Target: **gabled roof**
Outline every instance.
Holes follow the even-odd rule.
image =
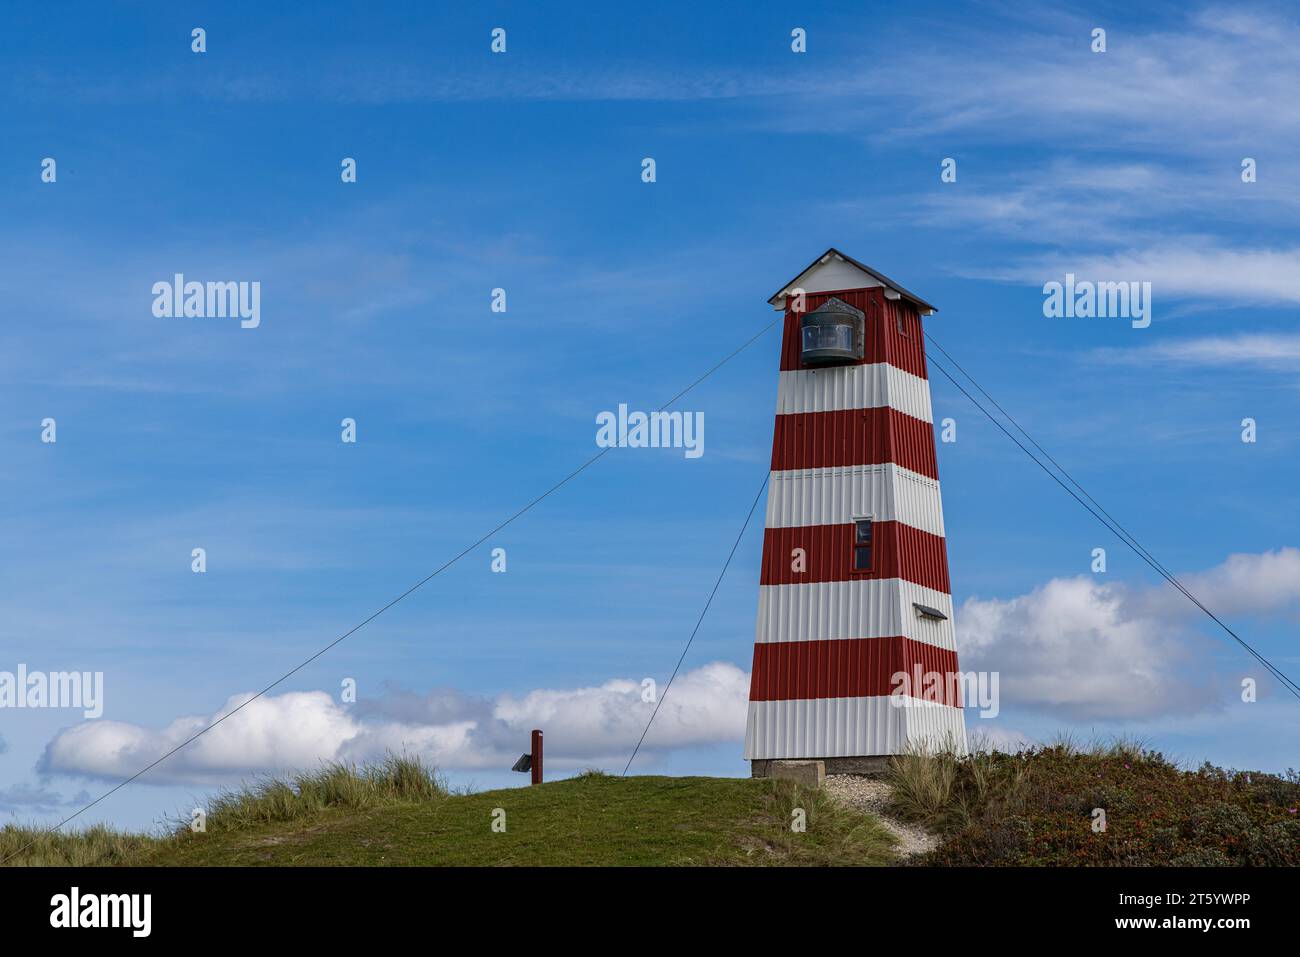
[[[883,286],[916,305],[923,314],[937,312],[937,308],[909,291],[904,287],[868,266],[831,247],[767,300],[773,305],[788,294],[789,289],[800,286],[802,280],[820,267],[837,260],[861,271]]]

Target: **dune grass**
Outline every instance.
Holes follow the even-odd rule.
[[[284,778],[270,777],[258,779],[240,788],[222,791],[210,799],[206,808],[205,833],[237,832],[268,823],[302,821],[313,818],[330,809],[356,810],[439,800],[448,797],[448,790],[435,771],[416,758],[403,755],[389,755],[377,765],[361,767],[344,763],[327,763],[315,770]],[[108,866],[133,864],[165,851],[191,834],[191,815],[176,815],[157,833],[129,833],[102,826],[51,832],[48,828],[12,825],[0,828],[0,860],[11,866]]]
[[[157,838],[142,834],[133,834],[98,826],[62,833],[36,827],[6,825],[0,829],[0,860],[7,866],[57,866],[76,867],[121,865],[133,863],[155,843]]]
[[[288,778],[263,778],[237,789],[222,791],[208,801],[206,824],[208,832],[237,831],[264,824],[300,820],[317,816],[327,809],[357,810],[442,800],[448,796],[448,789],[437,773],[418,758],[402,755],[389,755],[378,765],[361,767],[344,763],[328,763],[311,772],[300,773]],[[189,831],[190,818],[175,820],[177,834]]]

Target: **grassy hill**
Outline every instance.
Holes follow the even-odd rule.
[[[100,828],[60,835],[9,826],[0,830],[0,860],[20,851],[10,864],[94,866],[350,865],[467,866],[554,865],[875,865],[899,863],[894,836],[879,818],[836,803],[823,791],[807,791],[788,782],[717,778],[614,777],[596,772],[539,786],[465,794],[452,794],[417,760],[394,758],[377,767],[330,766],[289,780],[272,780],[219,795],[209,803],[205,833],[194,833],[181,821],[172,832],[153,836],[124,834]],[[886,778],[893,791],[883,812],[943,836],[939,848],[905,862],[914,865],[1254,865],[1300,865],[1300,776],[1226,771],[1209,765],[1188,771],[1133,743],[1083,748],[1063,744],[1012,753],[896,757]]]
[[[821,792],[804,790],[785,782],[689,777],[614,777],[596,773],[536,786],[461,795],[447,793],[429,773],[395,759],[383,769],[328,768],[290,782],[272,782],[217,798],[210,810],[205,834],[181,830],[162,838],[118,834],[98,829],[71,835],[46,836],[13,863],[146,866],[301,865],[873,865],[892,863],[894,840],[873,818],[834,804]],[[0,858],[33,838],[35,832],[11,828],[0,830]],[[805,832],[792,829],[795,809],[804,810]],[[492,830],[496,809],[504,810],[505,832]]]

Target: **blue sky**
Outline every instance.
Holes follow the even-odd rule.
[[[0,271],[8,307],[0,332],[0,669],[104,671],[105,716],[92,722],[69,710],[0,711],[0,820],[56,821],[233,697],[260,689],[413,584],[593,454],[598,411],[657,406],[771,321],[766,297],[832,244],[939,305],[929,329],[1104,505],[1275,663],[1295,677],[1300,594],[1297,512],[1300,262],[1295,50],[1300,24],[1285,7],[1210,7],[916,5],[905,14],[837,5],[746,4],[743,12],[664,3],[611,16],[599,6],[382,4],[279,12],[255,4],[77,6],[3,14]],[[693,391],[678,407],[705,414],[707,452],[619,449],[427,586],[280,686],[240,731],[176,758],[82,817],[139,828],[257,772],[406,746],[435,758],[463,786],[523,784],[506,770],[535,722],[547,728],[552,771],[622,766],[644,718],[638,682],[667,679],[768,465],[779,339],[773,331]],[[1298,703],[1277,689],[932,372],[936,418],[956,418],[959,439],[938,448],[962,665],[1001,672],[1002,714],[967,725],[1005,741],[1130,733],[1182,759],[1279,770],[1296,763]],[[761,515],[747,534],[636,769],[672,773],[747,774],[739,743],[757,594]],[[1044,318],[1042,285],[1066,275],[1153,283],[1154,322]],[[260,281],[262,323],[153,317],[151,285],[179,271],[194,279]],[[1259,702],[1240,703],[1238,684],[1259,677]],[[489,547],[507,549],[508,573],[490,572]],[[1089,573],[1093,548],[1108,549],[1107,574]],[[341,680],[357,680],[358,703],[338,703]],[[358,443],[339,441],[342,418],[357,419]],[[341,158],[357,159],[358,182],[340,182]],[[191,28],[207,29],[207,53],[190,52]],[[43,418],[58,420],[58,443],[39,441]],[[193,547],[207,549],[208,573],[190,572]],[[807,30],[808,53],[790,51],[792,28]],[[507,29],[507,53],[488,51],[496,26]],[[1090,52],[1092,28],[1107,29],[1107,52]],[[508,312],[489,311],[494,287],[507,290]],[[1241,442],[1242,418],[1258,421],[1258,442]],[[943,158],[957,159],[957,182],[939,181]],[[42,158],[57,159],[57,182],[41,182]],[[1256,159],[1258,181],[1242,183],[1242,158]],[[655,158],[657,182],[641,182],[642,158]]]

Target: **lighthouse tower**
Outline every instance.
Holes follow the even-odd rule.
[[[769,774],[773,760],[822,759],[827,773],[875,770],[910,747],[965,747],[965,726],[959,699],[953,614],[921,319],[936,308],[869,267],[831,248],[773,296],[770,303],[785,314],[745,752],[755,777]]]

